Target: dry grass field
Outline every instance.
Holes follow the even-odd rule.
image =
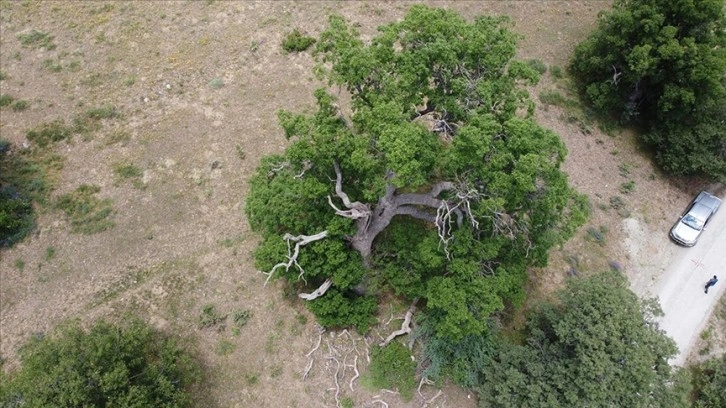
[[[85,129],[52,149],[62,160],[47,173],[54,185],[50,202],[84,184],[100,187],[95,196],[111,207],[105,230],[93,234],[75,233],[67,214],[51,205],[40,206],[37,231],[17,246],[0,251],[0,350],[6,371],[17,366],[17,349],[32,333],[48,333],[63,319],[115,319],[131,311],[156,327],[184,338],[202,361],[207,380],[195,393],[196,405],[207,407],[328,407],[336,405],[335,370],[339,370],[339,399],[363,406],[415,407],[475,407],[475,396],[449,384],[441,390],[425,384],[411,402],[404,403],[392,392],[365,389],[354,376],[353,364],[363,372],[367,344],[395,328],[396,320],[371,331],[368,339],[349,332],[324,332],[321,348],[308,356],[320,337],[313,318],[299,301],[283,294],[279,283],[263,287],[264,276],[254,268],[251,252],[259,238],[251,232],[243,213],[248,179],[263,156],[284,149],[286,142],[275,116],[279,109],[302,111],[312,108],[312,90],[321,85],[311,72],[314,62],[310,53],[286,54],[279,44],[293,28],[314,36],[325,29],[329,13],[339,13],[357,24],[364,35],[371,36],[377,26],[402,17],[412,3],[359,1],[178,1],[174,2],[0,1],[0,92],[25,102],[25,108],[1,107],[0,135],[19,148],[28,143],[26,131],[57,120]],[[570,270],[584,272],[606,267],[611,260],[624,266],[634,285],[647,285],[651,278],[637,273],[655,242],[648,237],[664,233],[698,184],[687,180],[666,180],[628,134],[607,135],[568,108],[539,103],[537,119],[563,136],[570,152],[565,167],[574,186],[592,199],[593,217],[573,240],[553,253],[550,267],[532,272],[530,290],[536,300],[562,285]],[[566,80],[552,74],[564,68],[573,47],[594,27],[597,13],[610,3],[602,1],[449,1],[429,4],[455,9],[468,18],[481,14],[510,15],[513,30],[522,34],[520,58],[540,60],[550,68],[532,94],[559,92],[567,96]],[[326,357],[329,346],[338,348],[343,368]],[[386,307],[380,309],[382,322],[402,312]],[[35,33],[48,34],[37,41],[24,41]],[[212,319],[211,327],[199,327],[202,319]]]

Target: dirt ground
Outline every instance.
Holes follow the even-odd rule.
[[[113,200],[115,227],[94,235],[71,234],[63,213],[46,208],[39,217],[37,233],[13,248],[0,251],[0,350],[7,371],[17,365],[17,348],[33,333],[49,332],[63,319],[114,319],[131,310],[164,331],[180,335],[196,346],[208,379],[196,397],[197,405],[213,407],[329,407],[346,398],[360,406],[420,407],[475,407],[475,395],[448,384],[441,390],[425,384],[410,403],[403,403],[394,392],[365,390],[354,372],[365,367],[367,345],[396,327],[396,319],[364,339],[351,332],[319,333],[303,304],[284,296],[279,283],[263,287],[264,277],[254,267],[250,253],[258,239],[250,230],[243,212],[248,178],[264,155],[284,150],[286,143],[276,117],[278,109],[300,111],[312,107],[312,90],[321,85],[313,76],[311,54],[285,54],[279,44],[294,27],[315,36],[325,28],[329,13],[339,13],[356,23],[363,34],[370,37],[379,25],[403,17],[411,2],[241,2],[209,1],[149,2],[60,2],[0,1],[0,69],[6,78],[0,82],[0,92],[30,102],[27,110],[1,109],[0,135],[21,147],[27,130],[58,118],[67,121],[90,108],[106,105],[114,106],[122,116],[104,121],[101,129],[56,148],[66,158],[53,196],[68,193],[83,183],[101,186],[100,197]],[[593,217],[577,236],[554,253],[550,267],[533,272],[530,289],[537,299],[560,287],[569,274],[605,268],[613,261],[623,266],[636,288],[653,279],[637,273],[642,262],[658,262],[650,234],[664,234],[693,192],[702,187],[697,181],[664,179],[629,134],[606,135],[594,128],[588,135],[559,108],[540,106],[536,117],[563,137],[570,151],[565,167],[574,187],[591,197]],[[594,26],[596,15],[609,3],[598,1],[486,1],[478,2],[428,2],[433,5],[455,9],[469,18],[479,14],[503,14],[512,17],[513,29],[522,34],[520,58],[537,58],[549,66],[564,67],[571,50]],[[230,316],[224,329],[199,329],[199,316],[204,305],[213,305],[221,315],[249,309],[253,317],[237,332]],[[55,49],[23,47],[17,36],[33,29],[51,34]],[[121,163],[130,163],[144,171],[137,183],[119,179],[113,170]],[[547,73],[533,94],[563,85]],[[629,216],[610,207],[610,199],[618,195]],[[602,240],[590,240],[589,226],[602,231]],[[620,193],[621,184],[633,180],[633,192]],[[327,357],[335,347],[338,361]]]

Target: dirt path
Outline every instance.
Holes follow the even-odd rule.
[[[641,265],[637,278],[631,279],[633,290],[642,297],[657,297],[665,315],[659,319],[660,326],[676,342],[680,353],[671,361],[673,365],[683,366],[692,353],[700,334],[708,323],[709,319],[720,299],[726,291],[726,253],[726,211],[719,211],[695,247],[685,248],[669,242],[665,232],[654,232],[654,240],[660,250],[651,254],[641,254],[641,257],[653,260]],[[633,218],[624,221],[629,232],[631,243],[644,240],[637,235],[648,234]],[[721,281],[706,294],[704,292],[704,283],[714,275],[718,275]],[[631,249],[637,253],[641,250],[631,245]]]

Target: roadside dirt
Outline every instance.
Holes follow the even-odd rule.
[[[364,370],[366,340],[342,332],[319,334],[312,317],[299,302],[284,296],[278,283],[263,288],[263,276],[254,268],[251,253],[258,239],[249,229],[243,213],[248,178],[264,155],[281,151],[287,145],[275,116],[279,108],[302,112],[313,104],[312,90],[321,85],[312,74],[313,60],[309,53],[287,55],[279,46],[285,34],[296,28],[315,36],[325,28],[328,13],[340,13],[357,24],[364,35],[371,36],[377,26],[402,17],[410,3],[384,2],[0,2],[0,69],[7,79],[0,81],[0,92],[29,102],[29,109],[19,112],[1,108],[0,135],[19,146],[26,142],[25,132],[39,124],[60,118],[68,123],[88,109],[104,105],[114,106],[122,116],[104,121],[101,129],[56,148],[66,158],[54,196],[71,191],[82,183],[99,185],[101,198],[113,199],[115,228],[92,236],[70,234],[67,221],[60,212],[46,208],[39,217],[37,234],[15,247],[0,251],[0,350],[6,371],[17,366],[17,349],[32,333],[48,333],[63,319],[115,319],[129,311],[140,315],[162,330],[184,336],[198,351],[209,379],[196,396],[200,407],[301,407],[336,406],[334,372],[341,370],[339,399],[350,398],[358,406],[376,406],[377,398],[393,407],[417,407],[437,396],[429,406],[475,407],[475,396],[454,386],[445,386],[442,393],[428,385],[408,404],[389,392],[364,390],[353,371],[325,358],[328,343],[341,349],[340,362]],[[608,267],[611,260],[622,264],[635,289],[651,285],[661,266],[658,240],[699,185],[688,181],[666,182],[628,134],[607,136],[595,129],[587,135],[565,118],[562,109],[539,106],[537,120],[561,135],[570,151],[565,167],[575,188],[591,197],[593,216],[583,231],[554,254],[550,267],[533,273],[531,291],[541,298],[562,285],[571,270],[582,273]],[[607,2],[546,2],[495,1],[489,2],[433,2],[429,4],[456,9],[469,18],[481,13],[510,15],[514,30],[522,34],[520,57],[563,68],[572,49],[594,26],[596,15]],[[228,316],[224,330],[198,328],[201,309],[210,304]],[[21,46],[17,35],[33,29],[51,34],[54,50]],[[113,166],[129,162],[144,172],[136,184],[118,177]],[[230,315],[247,309],[253,316],[237,335]],[[625,218],[609,205],[613,196],[619,196],[631,216]],[[532,93],[559,86],[549,73]],[[588,226],[605,231],[602,243],[588,239]],[[304,379],[309,353],[321,338],[322,349],[312,353],[313,366]],[[632,179],[636,185],[631,193],[620,193],[620,185]],[[657,267],[642,273],[643,263],[655,263]]]

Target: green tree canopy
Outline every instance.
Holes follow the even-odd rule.
[[[726,181],[726,67],[726,18],[724,0],[616,0],[612,10],[601,14],[598,27],[588,39],[578,45],[570,66],[571,71],[582,86],[583,93],[595,108],[619,116],[623,122],[633,122],[643,126],[642,140],[654,148],[657,162],[665,169],[675,174],[702,174]]]
[[[484,331],[486,318],[509,302],[521,299],[527,266],[546,264],[548,248],[566,238],[584,217],[584,200],[571,190],[560,167],[567,150],[558,135],[537,125],[531,118],[532,104],[521,85],[535,83],[538,74],[524,63],[515,60],[516,40],[503,18],[479,17],[470,23],[451,11],[414,5],[402,21],[379,27],[379,34],[367,43],[341,17],[333,16],[315,46],[320,70],[332,84],[345,88],[351,96],[350,111],[340,109],[335,98],[325,88],[314,92],[318,104],[312,114],[279,113],[280,122],[291,143],[283,153],[264,157],[251,183],[245,210],[251,225],[264,238],[255,252],[256,265],[271,276],[281,276],[317,291],[307,296],[314,312],[324,312],[324,324],[343,325],[367,323],[353,315],[372,312],[371,303],[360,299],[389,289],[410,299],[418,298],[441,335],[455,338]]]
[[[694,382],[694,393],[693,398],[695,402],[694,405],[697,408],[726,407],[726,367],[726,354],[723,354],[719,357],[715,357],[693,367],[694,374],[693,378]]]
[[[103,322],[98,322],[87,332],[76,323],[63,327],[55,337],[34,337],[21,351],[22,368],[4,378],[0,386],[0,406],[7,407],[164,407],[168,408],[189,406],[189,396],[185,389],[195,378],[196,369],[189,356],[170,339],[162,337],[141,322],[135,321],[124,327],[119,327]]]
[[[726,74],[726,22],[723,0],[616,0],[611,11],[601,14],[598,28],[584,41],[577,46],[570,68],[590,103],[597,109],[619,116],[623,122],[632,122],[643,126],[642,140],[654,148],[657,162],[665,169],[675,174],[703,174],[726,181]]]
[[[525,345],[513,345],[502,343],[485,368],[478,388],[481,407],[538,407],[688,407],[686,383],[677,381],[667,361],[677,353],[676,344],[658,328],[653,318],[660,312],[658,303],[639,300],[629,289],[627,279],[618,272],[607,272],[583,279],[572,279],[565,290],[560,293],[557,303],[547,304],[534,314],[527,326],[528,333]]]

